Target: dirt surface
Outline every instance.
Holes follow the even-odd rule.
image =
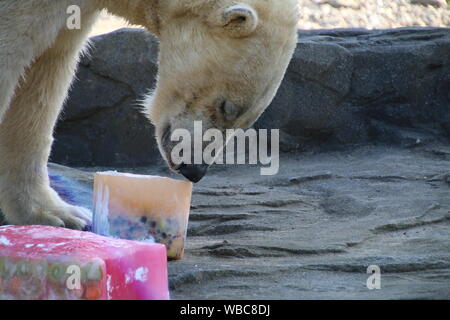
[[[300,9],[301,15],[299,23],[299,29],[343,28],[356,28],[379,29],[402,27],[419,26],[450,27],[450,11],[449,6],[436,7],[431,5],[425,6],[418,3],[426,1],[445,3],[444,0],[422,0],[415,4],[410,0],[299,0]],[[122,19],[109,15],[105,12],[103,12],[91,35],[97,35],[110,32],[121,28],[131,26]]]
[[[272,177],[259,176],[259,168],[251,166],[215,167],[203,181],[195,186],[189,226],[186,256],[182,261],[169,262],[171,297],[176,299],[387,299],[450,298],[450,219],[449,174],[450,146],[429,146],[418,149],[396,149],[385,147],[366,146],[356,150],[314,154],[282,155],[280,173]],[[75,189],[78,198],[89,203],[91,174],[85,172],[51,165],[52,176],[65,177],[59,180],[60,187]],[[378,265],[381,269],[381,290],[368,290],[366,269],[371,265]],[[170,175],[163,165],[150,168],[127,170],[141,173]],[[106,168],[90,168],[90,172]]]

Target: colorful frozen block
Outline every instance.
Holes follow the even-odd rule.
[[[55,300],[76,300],[80,299],[95,300],[169,300],[166,249],[164,245],[108,238],[90,233],[52,227],[40,226],[2,226],[0,230],[0,299],[43,300],[50,299]]]
[[[93,231],[98,234],[132,240],[154,241],[166,245],[169,259],[179,259],[183,258],[192,193],[192,183],[163,177],[128,174],[113,172],[104,172],[95,174],[94,185],[94,216]]]

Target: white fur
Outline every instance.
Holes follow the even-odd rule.
[[[0,207],[10,224],[46,224],[81,229],[91,220],[85,209],[69,205],[63,201],[49,185],[47,162],[53,139],[53,129],[73,78],[80,53],[85,48],[88,35],[100,10],[105,9],[130,21],[143,26],[160,38],[161,44],[159,82],[147,106],[149,119],[155,124],[159,145],[161,129],[168,123],[175,128],[192,119],[201,120],[221,128],[247,126],[254,122],[271,101],[280,83],[296,43],[296,0],[241,0],[244,12],[254,12],[246,26],[235,19],[223,25],[225,11],[232,6],[239,6],[238,2],[230,0],[0,0]],[[233,121],[221,119],[211,107],[217,97],[225,97],[241,108],[241,116]],[[67,30],[67,7],[77,4],[81,8],[82,30]]]

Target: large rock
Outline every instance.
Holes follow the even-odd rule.
[[[410,145],[414,141],[425,141],[431,139],[445,139],[450,137],[450,29],[407,28],[383,31],[349,30],[301,31],[299,45],[279,93],[270,107],[258,122],[257,127],[281,128],[286,147],[321,148],[356,143],[378,142]]]
[[[439,28],[404,28],[395,30],[373,31],[355,29],[337,30],[300,31],[299,44],[280,90],[273,103],[256,124],[257,128],[281,129],[282,150],[305,149],[312,148],[322,150],[351,144],[368,143],[387,143],[411,146],[437,140],[449,140],[450,133],[450,30]],[[146,119],[137,111],[137,101],[154,85],[157,72],[157,41],[143,30],[124,29],[113,33],[94,38],[91,58],[84,58],[82,62],[62,120],[58,126],[52,160],[63,164],[84,166],[97,165],[133,166],[151,164],[160,159],[153,136],[153,129]]]
[[[159,158],[159,153],[155,144],[153,127],[149,122],[140,112],[139,102],[149,90],[155,86],[157,71],[158,42],[145,31],[138,29],[124,29],[108,35],[97,36],[93,40],[91,55],[82,58],[76,80],[56,131],[56,140],[51,157],[53,161],[69,165],[88,166],[96,165],[135,166],[149,164]]]

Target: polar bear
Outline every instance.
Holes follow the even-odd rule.
[[[281,82],[296,45],[298,15],[297,0],[40,0],[1,0],[0,5],[0,206],[9,224],[34,224],[58,226],[83,230],[90,222],[90,213],[86,209],[66,204],[50,186],[47,168],[47,163],[53,139],[53,130],[74,75],[79,56],[87,46],[86,42],[91,28],[101,10],[106,9],[111,13],[127,19],[130,23],[144,26],[160,40],[160,67],[157,87],[146,100],[146,113],[155,126],[157,139],[162,155],[172,169],[195,181],[204,176],[204,167],[186,165],[175,167],[169,156],[170,142],[167,138],[173,129],[187,127],[194,120],[202,120],[208,127],[227,128],[246,128],[256,121],[272,100]],[[81,12],[81,28],[71,30],[67,25],[68,8],[75,5]]]

